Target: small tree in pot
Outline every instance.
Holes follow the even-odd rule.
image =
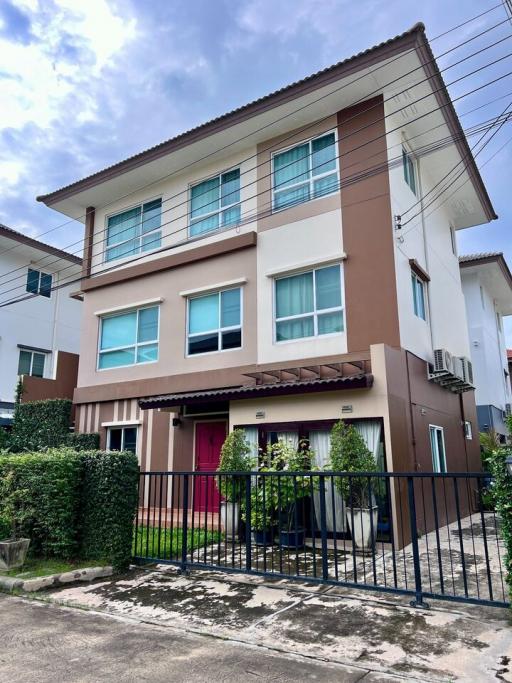
[[[275,495],[279,513],[280,525],[280,545],[284,547],[291,547],[296,548],[303,547],[305,542],[304,512],[299,508],[300,502],[311,494],[311,478],[303,475],[292,476],[288,475],[279,477]],[[268,456],[275,471],[303,472],[311,469],[313,454],[309,449],[307,440],[300,442],[298,449],[289,441],[280,440],[268,449]]]
[[[235,539],[238,535],[240,516],[240,504],[245,494],[246,478],[242,476],[230,475],[231,472],[250,472],[253,461],[250,454],[251,448],[245,437],[244,431],[240,429],[234,429],[226,438],[221,450],[219,465],[217,471],[220,475],[217,479],[217,487],[223,499],[221,503],[221,518],[227,539]]]
[[[30,519],[31,513],[29,495],[29,491],[21,488],[16,488],[16,482],[12,470],[0,478],[0,570],[9,570],[20,567],[24,564],[29,545],[31,540],[20,536],[21,530],[26,522]]]
[[[373,547],[376,535],[378,519],[378,507],[374,500],[375,479],[370,477],[354,476],[341,476],[336,478],[336,485],[344,499],[347,506],[347,519],[354,543],[358,547]],[[354,427],[341,420],[333,426],[331,433],[331,442],[329,456],[329,466],[333,471],[346,473],[377,472],[377,467],[374,457],[367,447],[362,437]]]

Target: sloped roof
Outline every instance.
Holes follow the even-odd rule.
[[[82,258],[70,253],[47,244],[36,239],[30,237],[5,225],[0,223],[0,236],[5,237],[47,253],[72,262],[78,265],[82,265]]]
[[[459,255],[459,263],[463,263],[476,262],[486,259],[495,259],[495,257],[503,256],[503,252],[482,252],[478,253],[465,255]]]

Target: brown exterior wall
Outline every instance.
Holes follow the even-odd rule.
[[[24,391],[22,397],[22,402],[27,402],[39,400],[63,398],[72,399],[77,382],[79,355],[67,352],[58,351],[56,363],[56,379],[34,377],[27,375],[23,376],[23,385]]]
[[[394,243],[388,171],[383,98],[380,96],[338,112],[338,135],[339,143],[343,245],[348,257],[344,266],[348,352],[366,349],[372,344],[383,343],[396,347],[400,346],[398,310],[394,261]],[[382,173],[371,175],[365,179],[343,186],[343,181],[362,172],[384,163]]]

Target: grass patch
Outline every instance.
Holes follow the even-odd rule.
[[[98,566],[99,562],[90,560],[76,561],[67,561],[56,558],[51,558],[45,559],[28,557],[22,567],[6,571],[0,571],[0,576],[6,576],[23,579],[38,578],[54,574],[58,574],[82,568],[94,566]]]
[[[138,529],[134,537],[133,550],[134,556],[143,557],[167,559],[179,559],[181,556],[183,537],[183,530],[180,528],[170,529],[162,527],[145,527],[142,529]],[[209,531],[194,529],[193,531],[189,529],[187,535],[187,551],[191,551],[212,544],[217,543],[222,535],[215,531]]]

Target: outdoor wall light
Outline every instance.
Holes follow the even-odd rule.
[[[182,422],[180,418],[178,417],[174,417],[172,420],[172,426],[175,427],[180,427],[182,424]]]
[[[506,457],[506,462],[507,470],[509,475],[512,476],[512,455],[510,455]]]

